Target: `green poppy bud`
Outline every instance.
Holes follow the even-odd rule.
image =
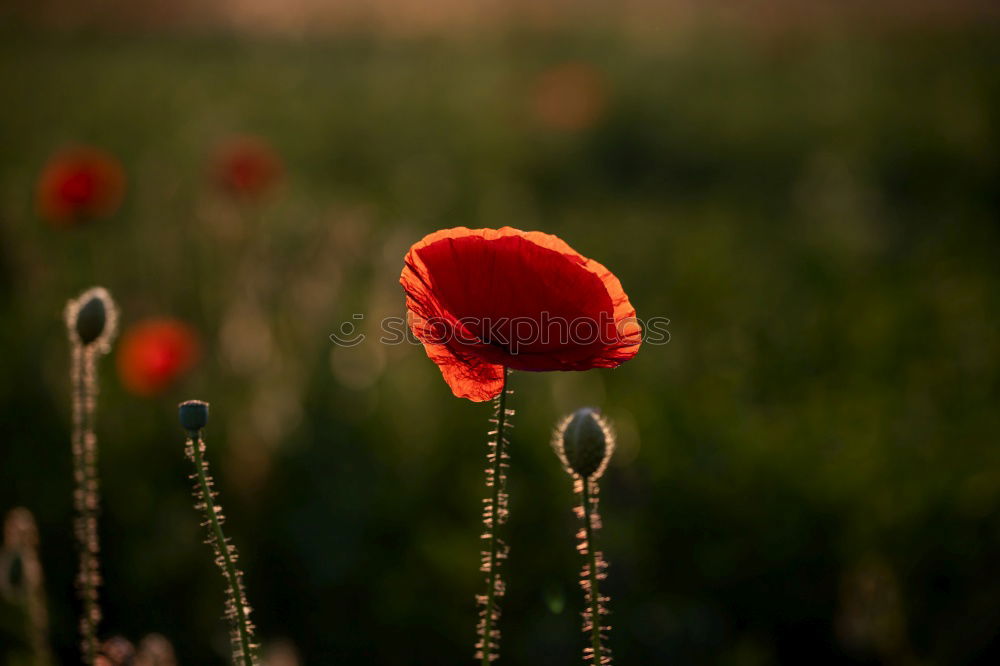
[[[78,337],[83,345],[88,345],[98,339],[104,330],[107,318],[104,303],[100,298],[93,297],[78,309],[75,326]]]
[[[179,404],[178,412],[180,424],[184,429],[193,434],[199,432],[207,425],[209,412],[209,403],[196,400],[191,400]]]
[[[564,419],[558,426],[553,443],[556,452],[569,474],[585,479],[597,479],[603,474],[614,448],[614,436],[609,423],[594,408],[581,408]]]
[[[109,293],[103,287],[95,287],[84,292],[76,299],[68,302],[65,314],[71,340],[85,347],[93,346],[105,354],[110,348],[110,344],[116,333],[117,323],[117,308]]]

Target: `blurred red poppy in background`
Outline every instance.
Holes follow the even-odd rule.
[[[634,310],[618,279],[604,266],[579,254],[556,236],[505,227],[499,230],[458,228],[434,232],[410,247],[400,279],[405,289],[412,333],[423,343],[426,353],[438,366],[454,394],[478,402],[496,397],[502,389],[504,367],[526,371],[583,370],[598,367],[614,367],[636,355],[641,342],[641,331]]]
[[[215,160],[215,177],[222,188],[234,195],[251,198],[260,196],[271,190],[279,180],[283,171],[281,160],[267,142],[258,137],[248,136],[240,136],[229,139],[218,148]]]
[[[163,391],[194,366],[200,354],[200,346],[194,330],[185,323],[170,319],[150,319],[134,325],[124,333],[118,350],[117,363],[119,374],[123,384],[131,392],[145,397]]]
[[[536,123],[548,129],[565,132],[575,132],[591,128],[602,116],[607,101],[603,75],[590,64],[579,62],[570,62],[553,66],[538,74],[533,84],[530,100],[530,111]]]
[[[123,198],[125,183],[124,173],[116,158],[99,149],[85,146],[65,148],[53,156],[42,171],[37,188],[37,205],[40,216],[57,226],[71,226],[97,218],[108,216],[117,211]]]

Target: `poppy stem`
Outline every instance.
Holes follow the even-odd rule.
[[[584,524],[582,550],[587,559],[582,573],[581,582],[589,606],[585,614],[584,630],[589,628],[591,636],[590,656],[594,665],[611,664],[610,655],[605,653],[602,644],[603,623],[601,617],[604,612],[599,586],[599,579],[603,577],[602,571],[607,567],[600,553],[596,549],[594,541],[594,532],[601,522],[596,507],[599,491],[596,480],[578,479],[580,492],[582,517]]]
[[[230,620],[234,662],[246,666],[257,666],[255,647],[252,641],[253,629],[248,617],[249,608],[242,579],[242,572],[236,567],[237,555],[235,547],[229,542],[222,529],[224,518],[221,508],[213,502],[216,495],[204,456],[205,444],[199,431],[189,432],[186,444],[186,454],[194,464],[196,471],[196,498],[200,498],[199,507],[206,516],[205,525],[209,530],[207,542],[212,545],[216,555],[216,562],[221,570],[228,588],[227,593],[226,616]]]
[[[90,665],[96,661],[98,651],[97,628],[102,616],[98,588],[100,583],[98,517],[100,503],[97,473],[97,442],[94,430],[94,413],[96,406],[96,382],[95,353],[92,347],[74,343],[72,353],[73,431],[72,436],[73,469],[75,482],[74,501],[75,512],[74,528],[79,554],[79,563],[76,583],[82,607],[79,625],[83,663]]]
[[[98,445],[95,429],[98,386],[96,363],[98,357],[108,352],[116,331],[117,310],[111,296],[104,288],[94,287],[67,303],[64,312],[71,349],[72,434],[71,439],[74,484],[73,501],[75,513],[73,527],[79,558],[76,585],[81,606],[79,622],[81,657],[84,665],[94,664],[98,656],[97,628],[102,618],[99,595],[101,581],[99,556],[100,550],[98,527],[100,507],[100,490],[97,465]]]
[[[0,546],[0,559],[12,564],[16,561],[20,566],[8,566],[0,583],[6,588],[4,592],[15,592],[8,598],[24,611],[26,636],[32,657],[25,663],[35,666],[53,666],[53,659],[48,642],[48,615],[42,565],[38,555],[39,539],[37,524],[32,513],[26,508],[18,507],[6,512],[3,528],[3,542]]]
[[[500,614],[498,600],[504,596],[505,587],[500,570],[501,561],[507,557],[507,546],[497,535],[498,529],[506,522],[507,514],[506,473],[509,457],[506,448],[505,428],[509,426],[507,417],[514,414],[506,409],[507,385],[510,371],[504,367],[502,388],[496,402],[495,430],[490,433],[489,451],[487,457],[486,484],[491,490],[491,496],[484,501],[483,521],[484,525],[481,571],[486,573],[486,593],[476,598],[481,607],[478,628],[477,657],[483,666],[487,666],[499,656],[500,632],[497,626]]]

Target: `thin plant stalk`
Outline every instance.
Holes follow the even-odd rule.
[[[595,535],[601,526],[599,511],[599,479],[603,476],[615,447],[614,434],[610,423],[594,408],[582,408],[563,419],[557,427],[553,440],[553,447],[565,470],[574,481],[574,492],[579,501],[573,510],[583,525],[577,532],[577,550],[585,558],[581,572],[580,585],[584,593],[583,630],[590,643],[583,651],[584,661],[599,666],[612,664],[612,654],[607,645],[607,634],[610,628],[604,624],[603,617],[608,614],[606,604],[610,599],[600,593],[600,582],[606,578],[607,564],[601,551],[596,548]]]
[[[203,512],[205,519],[203,524],[208,530],[207,543],[211,545],[216,556],[215,560],[227,585],[225,614],[230,624],[230,637],[234,662],[238,666],[258,666],[257,647],[253,641],[254,628],[249,616],[251,609],[246,596],[242,572],[237,568],[238,552],[225,535],[222,527],[225,519],[221,506],[214,501],[217,496],[205,456],[206,447],[200,428],[188,430],[185,450],[187,457],[194,464],[195,472],[191,477],[195,484],[194,495],[197,502],[196,508]],[[207,421],[207,403],[197,403],[204,406]],[[184,407],[193,403],[182,403],[182,422]]]
[[[106,354],[116,333],[117,309],[108,291],[96,286],[67,304],[65,315],[72,351],[71,379],[72,397],[72,434],[71,441],[74,481],[74,531],[79,553],[79,563],[76,581],[82,607],[79,625],[83,664],[95,664],[99,648],[97,629],[102,617],[99,594],[101,579],[99,558],[100,552],[98,525],[100,506],[100,491],[97,467],[98,453],[95,420],[98,387],[96,365],[97,356]]]
[[[506,523],[508,512],[508,499],[506,491],[506,471],[509,465],[508,443],[505,433],[511,426],[509,418],[514,412],[506,408],[507,387],[510,371],[505,369],[501,391],[496,400],[496,412],[492,421],[497,427],[489,433],[489,446],[487,458],[486,485],[491,495],[484,500],[483,523],[484,527],[480,571],[486,574],[486,593],[476,597],[480,607],[476,659],[486,666],[499,657],[500,631],[497,627],[500,616],[499,600],[505,595],[505,586],[500,569],[501,563],[507,557],[508,547],[498,536],[499,528]]]
[[[19,507],[9,511],[5,518],[3,532],[3,544],[0,550],[0,596],[13,599],[24,608],[26,633],[32,657],[30,663],[36,666],[50,666],[54,662],[48,640],[48,614],[44,582],[44,574],[39,555],[39,536],[36,522],[31,512],[27,508]]]
[[[602,616],[607,613],[604,604],[608,599],[600,594],[599,581],[606,578],[607,564],[601,552],[596,549],[594,534],[601,526],[598,504],[599,488],[596,479],[585,479],[579,478],[574,482],[580,498],[578,513],[584,525],[580,531],[578,549],[585,558],[585,563],[581,572],[581,586],[583,590],[587,607],[584,613],[584,632],[589,631],[591,644],[584,653],[597,665],[611,664],[610,652],[603,644],[607,637],[603,634],[608,628],[604,626]]]
[[[99,561],[100,546],[98,532],[98,519],[100,507],[100,491],[97,473],[97,444],[94,429],[94,413],[96,406],[95,354],[93,348],[76,345],[73,350],[73,439],[72,443],[76,489],[74,493],[75,518],[74,530],[79,548],[79,561],[77,584],[82,606],[80,622],[81,648],[85,664],[94,664],[98,654],[97,628],[102,618],[99,596],[101,580]]]

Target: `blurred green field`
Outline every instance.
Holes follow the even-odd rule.
[[[118,298],[124,327],[147,316],[172,316],[194,324],[204,346],[202,362],[182,382],[156,398],[137,398],[121,388],[113,356],[102,361],[98,432],[101,450],[105,635],[162,632],[174,641],[182,664],[222,664],[227,660],[221,586],[193,511],[175,404],[192,397],[213,403],[207,443],[263,640],[290,639],[308,664],[471,664],[485,436],[490,408],[454,398],[419,346],[380,346],[378,320],[405,311],[398,277],[408,245],[437,228],[512,226],[554,233],[616,272],[641,317],[669,316],[671,340],[613,371],[514,375],[510,542],[502,665],[577,664],[582,644],[571,488],[548,444],[554,422],[581,404],[601,406],[619,427],[619,450],[603,484],[603,548],[610,562],[611,644],[619,664],[761,666],[769,664],[992,664],[1000,658],[1000,260],[1000,40],[993,24],[966,27],[760,31],[707,26],[658,41],[634,39],[610,30],[508,31],[478,39],[391,40],[369,35],[293,39],[0,31],[0,341],[3,345],[0,510],[26,505],[39,519],[54,644],[62,663],[75,663],[68,352],[61,316],[65,300],[98,283]],[[129,182],[119,214],[77,229],[51,228],[34,213],[35,180],[52,152],[74,142],[92,143],[120,156]],[[258,204],[231,202],[208,179],[213,148],[234,133],[264,136],[285,161],[279,190]],[[532,110],[541,72],[564,63],[587,63],[599,84],[597,120],[577,132],[545,127]],[[327,337],[346,321],[359,321],[370,338],[355,348],[336,348]],[[17,618],[4,611],[0,649],[17,650]]]

